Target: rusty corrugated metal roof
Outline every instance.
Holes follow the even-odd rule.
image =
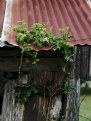
[[[0,0],[0,37],[1,35],[3,24],[4,17],[5,9],[5,2],[6,4],[5,0]]]
[[[11,12],[6,20],[6,22],[9,21],[10,25],[9,24],[10,28],[5,36],[4,32],[2,38],[4,39],[1,40],[7,41],[11,44],[15,44],[17,45],[15,37],[15,33],[13,31],[14,26],[17,25],[17,21],[21,20],[25,20],[26,24],[27,22],[27,27],[31,27],[32,24],[37,23],[49,23],[49,26],[52,27],[55,34],[55,35],[59,34],[59,28],[69,27],[71,32],[72,33],[74,38],[70,41],[70,44],[74,45],[81,44],[79,45],[84,45],[86,44],[91,45],[91,9],[89,5],[87,4],[87,0],[7,0],[8,2],[6,6],[9,8],[10,7]],[[5,32],[5,28],[7,28],[7,24],[6,27],[4,26],[4,30]],[[8,12],[8,9],[7,10],[6,12]],[[11,3],[11,7],[10,5]],[[8,37],[5,37],[6,36]]]

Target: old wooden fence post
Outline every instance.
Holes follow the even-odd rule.
[[[80,66],[80,52],[78,47],[76,47],[78,46],[74,47],[74,65],[73,72],[73,76],[72,85],[71,83],[73,90],[69,96],[68,95],[67,106],[66,120],[64,121],[79,121],[79,115],[80,101],[80,80],[79,76]]]

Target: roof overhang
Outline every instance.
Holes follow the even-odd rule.
[[[71,32],[73,36],[73,38],[69,43],[74,46],[75,45],[91,45],[91,9],[88,4],[87,1],[88,0],[26,0],[6,0],[6,7],[4,20],[2,32],[0,40],[3,41],[2,47],[3,45],[4,47],[4,42],[6,41],[10,44],[15,45],[13,46],[18,46],[18,44],[16,42],[15,34],[13,31],[14,26],[17,25],[17,21],[24,20],[27,24],[27,26],[28,28],[32,26],[32,24],[37,23],[49,23],[49,27],[53,27],[53,31],[55,35],[58,35],[59,33],[59,28],[69,27]]]

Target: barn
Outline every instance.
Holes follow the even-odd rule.
[[[91,76],[91,46],[90,48],[91,43],[90,38],[91,40],[91,34],[90,30],[91,26],[91,10],[90,1],[84,0],[0,0],[0,83],[0,103],[1,121],[46,121],[50,120],[46,112],[50,111],[52,110],[52,114],[53,118],[52,121],[57,121],[63,119],[66,121],[78,121],[79,119],[78,114],[79,116],[79,105],[80,85],[80,81],[82,82],[88,80],[90,80]],[[21,71],[22,69],[23,74],[20,79],[20,82],[25,83],[25,80],[32,80],[34,85],[40,85],[42,92],[37,95],[31,97],[28,103],[16,103],[15,101],[14,92],[18,78],[19,67],[21,60],[21,50],[19,45],[16,41],[16,37],[13,30],[17,23],[17,22],[23,20],[26,22],[26,27],[29,29],[33,24],[38,23],[48,23],[49,27],[52,27],[54,35],[59,35],[59,28],[63,28],[68,27],[73,36],[69,41],[70,45],[74,46],[73,53],[74,53],[73,76],[72,86],[74,89],[71,94],[67,95],[68,94],[62,94],[60,89],[54,96],[52,101],[48,92],[45,95],[43,90],[45,85],[51,81],[52,92],[55,88],[56,82],[60,84],[57,86],[63,87],[63,75],[59,68],[60,63],[63,63],[59,55],[59,52],[55,52],[55,54],[49,52],[49,50],[42,48],[39,53],[41,60],[37,65],[33,65],[25,62],[26,57],[24,57],[22,66]],[[17,88],[25,90],[25,87],[18,85]],[[47,109],[50,103],[54,103],[50,107],[51,109]]]

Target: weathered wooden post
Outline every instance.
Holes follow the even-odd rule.
[[[68,103],[67,110],[68,108],[67,114],[66,121],[79,121],[79,115],[80,101],[80,79],[78,80],[73,80],[72,85],[72,86],[74,89],[68,97]]]
[[[15,96],[14,91],[15,83],[16,82],[12,81],[10,82],[5,85],[5,89],[3,102],[2,115],[1,119],[3,119],[0,121],[23,121],[23,116],[24,108],[24,104],[16,103],[15,102]]]
[[[66,117],[65,121],[79,121],[79,115],[80,101],[80,77],[79,72],[80,74],[79,70],[80,72],[80,48],[76,46],[74,48],[74,58],[73,73],[73,77],[71,85],[72,85],[72,89],[73,89],[71,93],[68,95],[67,104],[67,108]]]
[[[20,103],[15,101],[15,90],[16,84],[15,80],[11,80],[13,81],[9,81],[7,84],[6,82],[4,94],[3,104],[2,108],[3,106],[2,113],[2,118],[1,116],[2,121],[23,121],[24,113],[24,103]],[[20,84],[24,84],[25,82],[26,79],[27,81],[27,75],[23,75],[23,76],[19,78],[19,82]]]

